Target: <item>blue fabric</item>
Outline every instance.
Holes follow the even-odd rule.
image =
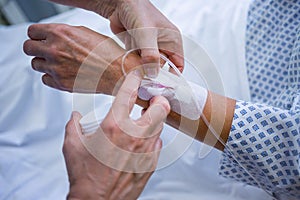
[[[232,127],[221,164],[221,174],[226,177],[261,187],[276,197],[280,197],[284,196],[288,199],[295,198],[300,199],[300,193],[299,156],[300,146],[300,37],[300,1],[272,0],[262,0],[253,2],[249,9],[246,36],[246,61],[251,98],[251,102],[237,101]]]

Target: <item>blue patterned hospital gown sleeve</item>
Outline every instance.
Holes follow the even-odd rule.
[[[300,1],[284,0],[261,0],[259,1],[253,1],[249,9],[246,36],[246,61],[251,97],[251,102],[237,101],[232,127],[223,155],[220,172],[223,176],[257,186],[262,188],[279,199],[300,199],[300,166],[299,162],[300,148]]]

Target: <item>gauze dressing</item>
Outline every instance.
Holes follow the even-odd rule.
[[[141,83],[138,93],[139,97],[144,100],[149,100],[153,97],[158,95],[163,96],[168,99],[169,102],[173,111],[183,116],[192,120],[197,120],[201,115],[206,102],[207,96],[207,90],[204,88],[198,85],[188,81],[186,81],[177,68],[171,61],[161,54],[160,56],[165,62],[165,66],[159,70],[158,76],[155,78],[150,78],[145,76]],[[126,75],[123,64],[126,57],[132,50],[126,53],[123,58],[122,67],[122,72]],[[167,70],[170,66],[178,74],[176,75],[171,73]]]

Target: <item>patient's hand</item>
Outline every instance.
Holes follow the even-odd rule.
[[[79,122],[81,117],[79,113],[74,112],[66,127],[66,132],[63,150],[69,176],[70,188],[68,199],[95,199],[100,200],[105,199],[136,199],[142,191],[145,185],[156,167],[161,147],[161,141],[159,137],[162,129],[163,122],[170,110],[169,102],[164,97],[156,97],[151,101],[150,106],[142,116],[136,120],[132,120],[129,116],[137,95],[137,90],[141,81],[141,76],[137,73],[130,73],[125,80],[118,93],[111,109],[101,124],[97,132],[91,135],[82,135],[81,128]]]
[[[42,78],[44,84],[57,89],[73,92],[86,92],[93,93],[98,92],[100,93],[111,94],[118,80],[122,77],[121,67],[121,58],[125,51],[115,42],[109,38],[84,27],[79,27],[60,24],[34,24],[29,27],[28,32],[29,39],[24,44],[24,52],[31,56],[36,56],[32,60],[32,69],[46,74]],[[137,66],[139,61],[138,56],[130,56],[126,63],[133,61],[132,66]]]

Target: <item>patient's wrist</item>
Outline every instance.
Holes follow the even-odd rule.
[[[122,71],[122,66],[121,68],[122,62],[122,55],[121,57],[115,60],[110,66],[110,68],[103,72],[102,76],[107,78],[100,78],[97,88],[97,93],[100,93],[108,95],[115,95],[120,87],[122,82],[124,79],[124,74]],[[127,73],[131,71],[135,68],[141,66],[141,60],[139,56],[134,54],[129,54],[125,60],[124,65],[124,69]]]
[[[204,108],[202,117],[201,118],[203,125],[207,127],[207,129],[199,130],[198,134],[196,139],[203,142],[208,145],[212,146],[222,151],[223,151],[227,141],[231,127],[232,122],[235,108],[236,101],[233,99],[217,94],[213,92],[209,91],[209,93],[206,104]]]

